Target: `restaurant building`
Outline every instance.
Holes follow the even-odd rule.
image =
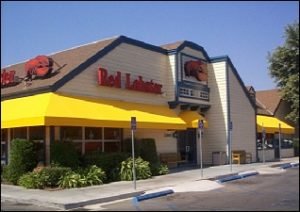
[[[252,162],[257,161],[256,136],[256,107],[232,62],[228,56],[210,57],[204,48],[195,43],[188,41],[181,41],[161,46],[156,46],[123,36],[117,36],[48,55],[42,56],[7,67],[1,68],[1,137],[2,161],[9,162],[10,142],[15,138],[23,138],[33,140],[40,144],[40,160],[49,165],[50,159],[50,143],[56,141],[70,140],[75,143],[81,154],[87,154],[92,151],[97,150],[108,152],[122,151],[122,143],[124,139],[131,137],[131,117],[136,117],[137,125],[134,137],[141,138],[154,138],[158,153],[180,153],[181,158],[187,160],[187,164],[200,164],[200,136],[198,126],[198,120],[204,120],[204,127],[202,134],[203,163],[216,165],[228,163],[230,150],[243,150],[252,155]]]

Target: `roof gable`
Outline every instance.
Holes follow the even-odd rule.
[[[253,108],[255,109],[256,107],[255,103],[252,100],[248,91],[242,80],[233,64],[229,56],[218,56],[220,57],[216,57],[210,58],[210,62],[214,63],[215,62],[219,62],[223,61],[228,63],[227,64],[231,67],[231,69],[234,75],[237,79],[240,84],[240,85],[249,101]]]
[[[38,79],[33,82],[30,86],[26,86],[24,82],[14,86],[1,89],[1,100],[20,97],[27,96],[39,93],[47,92],[51,92],[55,91],[67,82],[83,71],[89,66],[105,55],[116,47],[122,43],[126,43],[140,47],[149,50],[164,54],[168,54],[166,50],[160,47],[149,44],[136,40],[123,36],[120,36],[111,38],[76,47],[56,53],[49,55],[47,55],[64,68],[59,69],[56,65],[53,72],[57,71],[57,74],[49,78],[41,80]],[[24,62],[3,68],[7,70],[16,70],[16,76],[25,77],[24,66],[27,61]]]
[[[279,89],[270,89],[272,90],[268,90],[256,91],[256,99],[264,105],[266,110],[267,110],[273,114],[271,115],[274,115],[278,107],[281,100],[281,95]]]
[[[203,47],[197,44],[190,41],[183,40],[185,41],[179,41],[172,43],[167,44],[160,46],[163,48],[166,50],[167,50],[168,54],[173,54],[179,52],[186,47],[193,48],[191,49],[197,50],[203,53],[204,56],[207,61],[209,61],[209,57],[207,53]]]

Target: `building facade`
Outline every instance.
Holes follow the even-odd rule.
[[[256,161],[256,109],[245,86],[233,64],[228,56],[218,57],[209,57],[204,48],[190,41],[182,41],[161,46],[156,46],[123,36],[118,36],[84,45],[46,56],[39,56],[32,60],[2,68],[1,73],[1,128],[2,162],[9,162],[10,143],[15,138],[23,138],[36,141],[40,146],[40,160],[49,165],[50,160],[50,144],[55,141],[70,140],[76,143],[79,153],[86,154],[95,150],[106,152],[122,151],[122,140],[131,137],[130,117],[136,117],[137,127],[134,134],[138,138],[155,138],[158,154],[165,153],[180,153],[181,158],[187,160],[188,164],[200,164],[200,131],[198,127],[198,120],[204,120],[204,126],[201,138],[203,150],[203,164],[217,164],[214,155],[224,153],[224,157],[218,164],[228,163],[230,152],[234,150],[244,150],[252,155],[252,162]]]

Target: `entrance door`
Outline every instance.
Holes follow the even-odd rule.
[[[179,132],[177,142],[178,150],[181,155],[181,159],[186,160],[190,164],[197,163],[197,158],[196,139],[196,129],[187,129],[187,130]]]

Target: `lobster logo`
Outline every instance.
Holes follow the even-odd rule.
[[[190,61],[185,62],[184,66],[185,76],[190,77],[188,76],[192,76],[194,77],[199,81],[207,81],[208,77],[207,72],[207,64],[200,60],[194,61],[190,60]]]
[[[26,75],[25,80],[29,80],[31,81],[33,77],[40,77],[38,78],[48,77],[50,76],[53,69],[53,65],[54,63],[58,65],[60,67],[52,58],[42,55],[40,55],[32,59],[25,63],[25,69]]]

